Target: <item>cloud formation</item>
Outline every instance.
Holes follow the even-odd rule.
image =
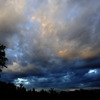
[[[95,73],[89,74],[89,70],[95,70],[99,71],[100,61],[99,63],[100,57],[100,46],[99,48],[100,41],[99,34],[100,30],[99,25],[100,27],[100,11],[99,13],[100,5],[100,1],[96,0],[59,0],[4,0],[0,0],[0,11],[1,15],[0,16],[0,43],[6,45],[7,47],[6,53],[9,60],[8,64],[8,68],[3,70],[3,76],[1,80],[10,81],[16,84],[20,82],[26,82],[29,88],[33,85],[39,88],[43,88],[41,87],[47,88],[51,87],[60,88],[67,88],[88,87],[94,86],[97,82],[98,78],[99,74]],[[92,79],[92,74],[97,78],[97,80]],[[44,86],[41,85],[42,81],[44,84]],[[9,77],[4,78],[8,74]],[[86,82],[90,77],[90,79],[86,84]]]

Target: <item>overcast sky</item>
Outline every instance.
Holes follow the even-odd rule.
[[[53,88],[66,90],[65,89],[85,88],[89,88],[100,87],[100,0],[0,0],[0,43],[7,46],[6,53],[6,57],[9,59],[7,63],[8,68],[3,69],[2,76],[0,80],[7,82],[11,82],[16,85],[23,84],[27,88],[34,88],[38,89],[45,88],[43,89]]]

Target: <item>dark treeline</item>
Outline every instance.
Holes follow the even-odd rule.
[[[91,99],[98,100],[99,100],[100,96],[100,92],[93,91],[91,90],[92,91],[88,90],[84,90],[82,89],[71,92],[64,92],[66,91],[57,92],[52,88],[47,91],[43,90],[43,89],[40,91],[39,92],[35,91],[34,87],[32,90],[26,90],[24,86],[22,84],[18,87],[16,87],[13,83],[9,83],[1,82],[0,80],[0,97],[2,98],[6,98],[10,100],[11,99],[16,100],[20,99],[27,100],[32,100],[30,99],[37,100],[43,100],[41,99],[46,100],[56,99],[65,100],[81,100],[89,98],[89,100]]]

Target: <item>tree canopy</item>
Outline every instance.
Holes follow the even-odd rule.
[[[8,59],[6,57],[6,53],[5,52],[6,46],[0,44],[0,73],[2,70],[2,68],[6,67],[7,69],[6,62]]]

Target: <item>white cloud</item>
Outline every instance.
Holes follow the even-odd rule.
[[[95,69],[91,69],[91,71],[90,69],[88,73],[90,74],[94,74],[92,73],[96,74],[97,72],[97,70]]]
[[[19,78],[15,80],[14,79],[14,83],[17,85],[21,84],[25,85],[29,85],[30,83],[27,79]]]

